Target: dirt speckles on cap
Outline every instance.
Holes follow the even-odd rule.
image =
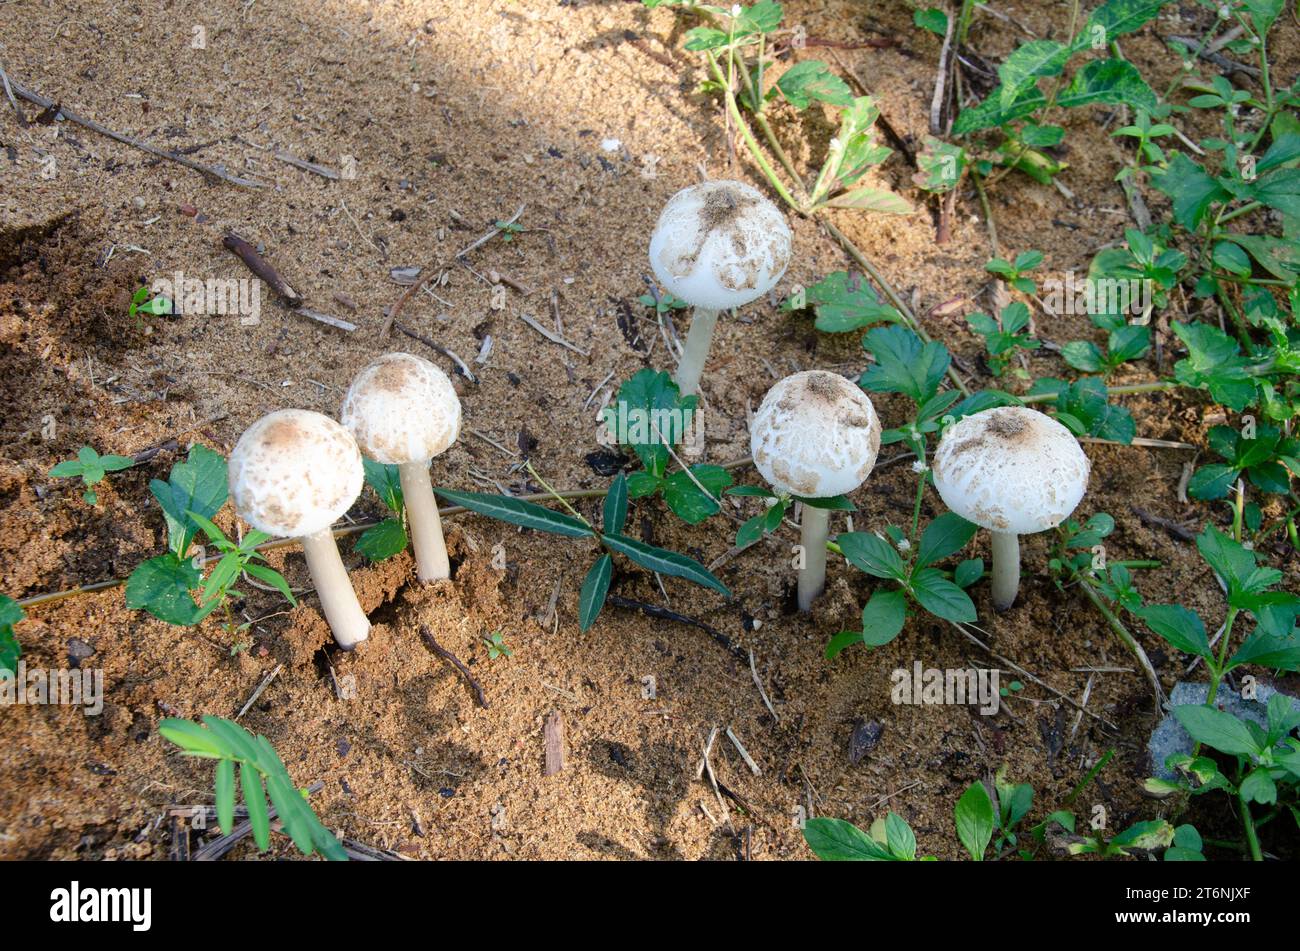
[[[340,418],[366,456],[384,464],[401,464],[428,460],[440,454],[457,439],[461,423],[461,406],[451,382],[445,373],[428,361],[408,353],[390,353],[381,356],[358,373],[346,395],[340,411]]]
[[[360,453],[351,435],[340,424],[319,413],[289,408],[264,416],[245,431],[232,451],[228,466],[229,489],[237,513],[253,527],[279,537],[301,537],[328,527],[349,509],[362,488],[363,473]]]
[[[782,379],[768,392],[751,425],[751,449],[757,469],[778,492],[816,498],[826,498],[844,494],[860,486],[873,467],[879,449],[881,429],[870,399],[859,387],[836,374],[825,371],[807,371]]]
[[[989,530],[1028,535],[1058,525],[1076,508],[1086,488],[1091,465],[1073,435],[1061,424],[1043,414],[1024,407],[997,407],[962,419],[947,428],[931,463],[936,487],[949,509]]]

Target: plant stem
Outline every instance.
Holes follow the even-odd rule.
[[[723,88],[725,104],[733,122],[735,122],[752,156],[771,185],[791,208],[802,211],[800,203],[796,201],[774,171],[763,154],[748,125],[741,114],[732,89],[711,51],[706,51],[705,55],[715,79]]]
[[[1164,695],[1158,676],[1144,650],[1087,579],[1080,573],[1075,574],[1081,589],[1106,620],[1113,631],[1137,659],[1152,687],[1155,701],[1155,711],[1160,711]]]
[[[1241,812],[1241,820],[1245,835],[1247,845],[1253,861],[1264,861],[1255,825],[1252,820],[1249,802],[1238,792],[1238,796]]]
[[[1105,767],[1116,754],[1116,748],[1110,748],[1088,771],[1063,802],[1067,805],[1072,805],[1086,788]]]
[[[1180,384],[1173,380],[1159,380],[1153,382],[1107,387],[1107,395],[1114,395],[1132,394],[1165,391],[1178,388]],[[1020,397],[1021,402],[1027,405],[1036,403],[1055,402],[1059,396],[1054,393],[1041,393]]]

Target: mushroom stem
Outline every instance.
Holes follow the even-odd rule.
[[[322,612],[338,644],[345,650],[351,650],[359,643],[367,639],[370,627],[370,623],[359,603],[329,526],[324,529],[299,538],[313,583],[320,600]]]
[[[798,572],[797,597],[799,610],[805,613],[809,612],[813,601],[823,592],[825,583],[829,526],[829,513],[827,509],[817,508],[804,503],[802,507],[801,526],[801,544],[803,549],[804,567]]]
[[[697,307],[694,312],[692,320],[676,375],[676,381],[683,396],[698,394],[699,383],[710,348],[712,337],[719,313],[716,309]]]
[[[417,575],[420,582],[450,579],[450,566],[438,510],[430,479],[428,460],[399,464],[398,470],[417,567]]]
[[[991,591],[993,604],[996,610],[1003,611],[1009,609],[1016,600],[1020,578],[1020,561],[1018,536],[1014,533],[991,532],[991,553],[992,557],[991,578]]]

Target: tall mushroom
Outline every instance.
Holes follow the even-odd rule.
[[[753,187],[737,181],[709,181],[680,190],[666,203],[650,240],[649,253],[651,267],[663,288],[695,308],[676,379],[683,396],[697,393],[719,311],[744,305],[766,294],[780,280],[790,260],[792,236],[784,215]]]
[[[391,353],[381,356],[358,373],[344,399],[340,416],[343,425],[351,432],[362,452],[374,461],[397,466],[415,554],[418,578],[422,581],[449,579],[450,567],[439,514],[429,475],[430,460],[445,451],[458,438],[461,422],[461,405],[450,380],[445,373],[425,359],[406,353]]]
[[[861,485],[872,470],[880,447],[881,427],[871,401],[859,387],[835,373],[815,370],[798,373],[780,380],[768,391],[751,424],[751,451],[756,468],[779,495],[812,500],[828,499],[849,493]],[[800,530],[805,563],[798,576],[798,606],[805,613],[824,588],[829,520],[829,510],[804,502]]]
[[[254,528],[272,535],[293,538],[300,543],[326,619],[339,646],[349,651],[368,637],[370,624],[358,602],[330,528],[352,505],[363,486],[363,465],[357,445],[346,429],[322,414],[300,409],[285,409],[262,417],[242,434],[230,456],[228,467],[229,490],[237,513]]]
[[[1061,423],[1027,407],[997,407],[968,416],[946,427],[934,456],[932,468],[935,486],[946,505],[955,513],[991,532],[992,566],[991,582],[993,606],[1000,612],[1010,608],[1016,598],[1020,580],[1019,535],[1039,532],[1057,526],[1073,512],[1086,490],[1091,464],[1073,435]]]

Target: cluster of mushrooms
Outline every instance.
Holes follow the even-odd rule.
[[[1076,508],[1086,489],[1090,464],[1074,436],[1056,420],[1028,408],[1008,406],[990,409],[958,419],[944,430],[931,465],[934,484],[947,507],[992,533],[992,602],[999,612],[1013,605],[1019,588],[1019,536],[1054,528]],[[712,181],[684,189],[667,202],[650,243],[650,262],[663,288],[695,308],[676,378],[683,394],[696,394],[719,311],[745,305],[770,292],[783,275],[791,256],[791,232],[782,214],[756,190],[740,182]],[[814,370],[789,375],[772,386],[750,424],[754,465],[779,496],[818,500],[844,495],[860,487],[871,473],[880,447],[881,425],[870,399],[860,387],[833,372]],[[824,588],[830,510],[804,503],[800,521],[803,562],[797,581],[797,605],[805,613]]]
[[[432,581],[450,578],[449,561],[429,473],[430,462],[455,442],[461,427],[461,405],[447,374],[427,361],[404,352],[383,355],[358,372],[342,403],[339,422],[314,411],[287,408],[262,417],[244,432],[230,455],[228,471],[230,493],[237,513],[252,527],[272,535],[293,538],[300,543],[327,622],[338,644],[349,651],[369,636],[370,622],[359,604],[330,528],[353,505],[364,483],[363,455],[379,463],[397,466],[420,581]]]
[[[449,378],[430,362],[406,353],[388,353],[361,369],[344,398],[338,421],[312,411],[286,408],[261,418],[244,432],[229,458],[229,488],[238,514],[255,529],[300,541],[324,615],[339,646],[349,650],[368,637],[369,625],[342,562],[330,528],[355,502],[364,482],[362,456],[398,468],[420,581],[448,579],[449,562],[429,473],[430,462],[456,441],[461,423],[461,405]],[[1075,509],[1086,488],[1090,465],[1075,438],[1059,422],[1025,407],[998,407],[962,418],[945,428],[933,460],[933,482],[948,508],[992,533],[992,598],[998,611],[1011,607],[1019,588],[1019,536],[1056,527]],[[719,312],[746,305],[774,290],[791,258],[792,236],[784,216],[754,188],[736,181],[710,181],[678,191],[665,206],[649,244],[650,263],[662,287],[694,309],[675,379],[683,395],[697,394]],[[863,485],[873,468],[880,447],[881,425],[870,399],[860,387],[832,371],[812,370],[789,375],[772,386],[750,424],[754,465],[779,496],[816,500],[846,495]],[[806,612],[824,588],[830,510],[803,503],[801,519],[803,562],[796,585],[799,609]]]

